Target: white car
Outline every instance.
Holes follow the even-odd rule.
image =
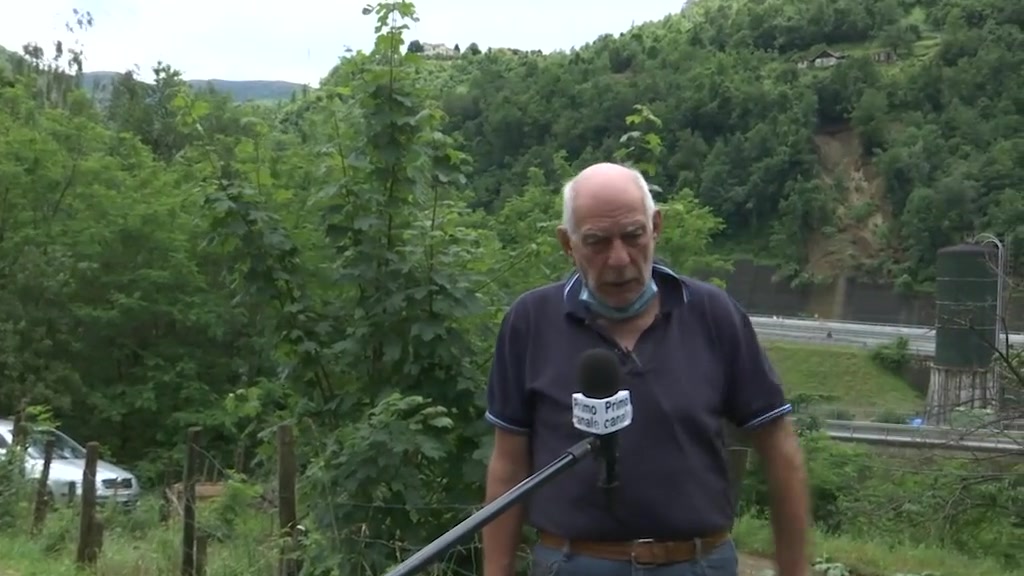
[[[27,478],[37,479],[41,476],[44,460],[45,441],[50,436],[56,441],[48,478],[48,484],[51,500],[57,502],[67,502],[72,495],[80,495],[85,463],[86,449],[66,435],[55,429],[35,427],[27,447],[25,467]],[[141,491],[137,478],[131,473],[109,462],[99,460],[97,464],[96,481],[97,504],[101,506],[111,501],[130,507],[138,502]],[[13,444],[14,421],[0,418],[0,456]]]

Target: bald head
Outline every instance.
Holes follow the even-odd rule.
[[[589,291],[606,304],[613,307],[627,306],[642,294],[650,280],[655,243],[661,229],[661,218],[645,180],[639,172],[618,164],[602,163],[587,167],[565,186],[563,193],[563,225],[558,228],[558,236],[564,252],[572,258]]]
[[[652,223],[656,207],[648,186],[642,174],[635,170],[619,164],[605,162],[592,165],[586,168],[566,184],[563,190],[563,212],[562,225],[572,235],[579,233],[579,221],[595,211],[610,211],[621,212],[627,211],[632,207],[640,207],[649,225]]]

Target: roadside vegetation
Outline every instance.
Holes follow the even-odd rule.
[[[915,390],[902,373],[903,364],[894,371],[876,359],[877,353],[862,347],[827,344],[808,344],[777,341],[764,342],[767,353],[778,372],[790,397],[812,401],[811,407],[820,410],[831,408],[836,419],[854,419],[871,420],[890,414],[890,418],[903,416],[900,423],[910,416],[922,412],[925,404],[924,395]]]

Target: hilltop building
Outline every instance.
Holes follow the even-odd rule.
[[[424,56],[441,57],[454,57],[459,55],[459,51],[442,43],[422,43],[423,51],[420,53]]]
[[[817,67],[830,67],[845,59],[847,55],[837,52],[825,49],[820,52],[812,58],[798,62],[798,68]]]

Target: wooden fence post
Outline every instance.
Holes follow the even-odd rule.
[[[279,525],[282,532],[283,545],[281,551],[279,566],[279,576],[298,576],[297,564],[294,556],[296,549],[295,542],[296,538],[295,531],[297,519],[297,498],[296,489],[297,465],[295,452],[294,437],[292,425],[287,423],[279,425],[277,429],[278,457],[278,495]]]
[[[208,543],[208,537],[206,533],[201,533],[196,536],[195,547],[195,576],[206,576],[207,555]]]
[[[89,442],[86,447],[86,458],[81,487],[81,505],[79,538],[76,559],[78,564],[85,566],[95,564],[99,551],[94,533],[94,526],[96,518],[96,471],[99,453],[99,444],[95,442]]]
[[[13,419],[12,440],[13,447],[22,448],[27,444],[26,424],[24,420],[24,402],[15,414]]]
[[[45,441],[44,458],[43,466],[40,477],[38,481],[34,506],[31,533],[36,535],[45,521],[48,509],[51,502],[48,484],[49,475],[55,447],[55,439],[51,437]]]
[[[192,427],[188,429],[186,441],[186,454],[184,466],[183,493],[183,507],[182,514],[183,518],[181,576],[195,576],[196,562],[195,558],[196,534],[195,528],[196,482],[196,475],[199,457],[199,449],[198,445],[201,431],[201,427]]]

